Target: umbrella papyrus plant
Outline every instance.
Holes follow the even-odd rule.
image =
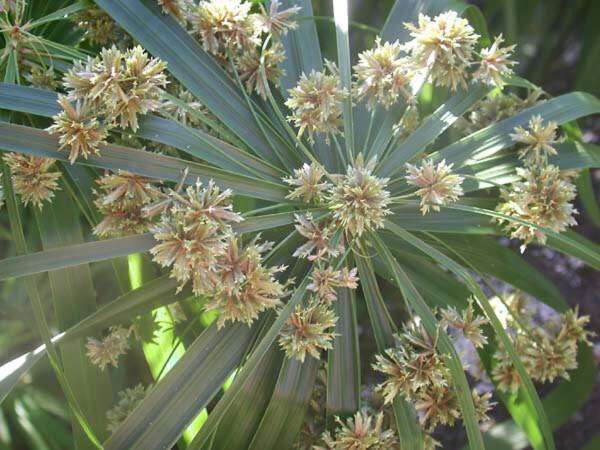
[[[598,147],[566,139],[576,119],[600,112],[600,101],[580,92],[550,98],[514,74],[513,47],[505,45],[501,36],[490,40],[477,10],[445,1],[398,1],[370,49],[351,56],[347,1],[333,0],[337,63],[322,58],[310,1],[273,1],[264,6],[238,0],[206,1],[97,0],[97,4],[128,36],[66,69],[60,93],[7,83],[0,85],[0,107],[10,112],[0,124],[6,202],[19,255],[0,261],[0,278],[24,277],[45,347],[2,366],[3,398],[46,351],[61,382],[83,444],[110,449],[217,448],[433,448],[435,427],[463,422],[471,449],[500,444],[494,427],[484,434],[480,426],[496,402],[504,403],[514,419],[500,425],[526,437],[535,448],[554,449],[552,429],[565,419],[545,412],[564,392],[590,373],[586,318],[571,310],[550,283],[495,237],[503,234],[520,241],[522,252],[530,245],[547,245],[599,268],[598,247],[566,229],[576,223],[574,172],[600,164]],[[59,273],[79,280],[76,268],[141,252],[146,265],[154,260],[154,276],[136,279],[135,258],[129,258],[130,289],[96,309],[93,299],[75,320],[58,322],[58,336],[44,314],[34,275],[48,271],[55,296],[61,295]],[[136,341],[141,341],[155,384],[124,389],[106,417],[78,396],[84,385],[74,387],[66,349],[74,345],[98,378],[113,370]],[[494,395],[473,390],[456,346],[460,338],[475,350],[483,370],[494,384]],[[18,200],[35,213],[44,250],[28,253]],[[553,321],[541,327],[526,308],[528,294],[555,309]],[[98,240],[56,239],[67,221],[81,221]],[[157,367],[150,343],[163,332],[177,337],[163,343],[171,352]],[[362,326],[370,327],[379,353],[361,362]],[[379,380],[368,398],[362,395],[361,366]],[[566,379],[543,401],[532,382],[550,382]],[[150,311],[163,326],[144,336]],[[502,281],[516,292],[495,294],[491,281]],[[45,227],[46,212],[57,218]]]

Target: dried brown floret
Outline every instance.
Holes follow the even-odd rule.
[[[9,168],[11,173],[11,178],[14,190],[21,197],[21,201],[27,206],[30,203],[34,206],[41,209],[44,201],[50,201],[54,196],[54,191],[59,190],[58,180],[62,174],[58,171],[54,172],[50,171],[55,161],[54,159],[26,155],[18,153],[8,153],[2,158]]]

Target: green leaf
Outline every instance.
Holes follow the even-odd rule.
[[[196,450],[203,449],[206,444],[210,441],[221,419],[231,406],[235,398],[242,390],[246,381],[258,365],[268,350],[275,341],[283,325],[295,307],[305,296],[309,279],[307,275],[303,281],[299,284],[288,302],[281,310],[276,319],[262,338],[250,355],[247,361],[236,376],[233,385],[228,389],[212,411],[207,420],[200,431],[189,445],[188,450]]]
[[[112,406],[113,392],[108,374],[91,364],[86,353],[84,339],[76,339],[60,346],[62,364],[65,376],[79,402],[82,411],[88,419],[97,436],[101,439],[106,435],[106,411]],[[85,265],[54,271],[48,273],[57,322],[60,329],[65,329],[77,323],[94,312],[96,308],[96,295],[89,266]],[[50,250],[66,245],[83,243],[83,234],[77,213],[66,192],[57,192],[51,204],[45,206],[43,211],[35,210],[35,216],[44,250]],[[73,417],[74,439],[78,449],[95,448],[78,425],[77,419]]]
[[[328,351],[327,392],[326,408],[329,415],[344,415],[353,413],[359,409],[360,399],[360,362],[356,316],[356,300],[353,290],[341,287],[338,291],[338,298],[334,304],[334,309],[338,320],[335,327],[336,335],[333,342],[333,348]]]
[[[248,448],[252,450],[259,450],[271,448],[291,448],[303,422],[312,393],[320,361],[310,356],[302,363],[293,358],[284,360],[272,397],[261,421]]]
[[[587,215],[597,227],[600,227],[600,207],[595,195],[590,171],[587,169],[581,171],[577,180],[578,194]]]
[[[218,330],[215,322],[203,332],[187,350],[180,360],[150,392],[104,444],[105,450],[129,450],[135,448],[147,450],[155,450],[169,448],[174,445],[186,427],[217,393],[228,376],[240,362],[254,334],[254,329],[239,323]]]
[[[515,144],[509,134],[514,133],[514,128],[518,126],[526,127],[532,116],[541,115],[545,122],[554,121],[560,124],[566,123],[584,116],[600,113],[600,101],[594,96],[579,92],[573,92],[542,102],[511,117],[489,126],[470,135],[444,148],[433,155],[437,160],[445,159],[449,163],[453,163],[457,168],[468,162],[478,161],[490,156],[505,148]]]
[[[227,74],[202,48],[173,17],[163,14],[157,4],[147,0],[97,0],[97,4],[109,14],[138,42],[149,52],[167,62],[169,72],[209,109],[243,141],[259,155],[273,164],[278,165],[279,161],[276,155],[254,120],[253,115],[240,92]],[[269,137],[277,141],[277,136],[269,131]]]
[[[378,172],[382,177],[390,177],[404,169],[404,164],[409,161],[417,154],[426,150],[427,146],[433,142],[459,118],[490,91],[490,86],[476,85],[471,87],[466,91],[460,91],[452,97],[441,106],[432,114],[412,133],[397,147],[391,150],[380,162],[380,166]]]
[[[438,337],[438,347],[441,353],[446,356],[446,363],[451,375],[453,383],[453,388],[457,397],[462,415],[462,420],[465,425],[470,446],[472,450],[484,448],[483,441],[475,415],[475,410],[471,393],[460,359],[449,338],[439,325],[433,313],[421,295],[405,272],[399,265],[379,236],[371,234],[372,243],[380,256],[388,266],[393,276],[393,281],[401,291],[405,300],[420,318],[429,335]]]
[[[204,181],[211,179],[220,186],[230,188],[238,193],[267,200],[278,201],[284,201],[288,191],[284,186],[274,183],[227,172],[213,167],[158,154],[116,145],[107,144],[100,147],[100,154],[78,160],[77,164],[89,165],[112,170],[119,169],[161,180],[179,181],[184,170],[189,169],[188,178],[184,181],[188,184],[194,184],[198,178]],[[39,156],[49,157],[63,161],[67,161],[67,153],[58,151],[59,146],[57,138],[51,136],[45,131],[28,127],[0,122],[0,129],[3,139],[0,143],[0,149]]]
[[[76,3],[60,9],[41,18],[34,20],[29,23],[28,29],[32,29],[38,26],[59,20],[65,20],[68,16],[85,8],[86,6],[81,2],[76,2]]]
[[[351,90],[352,80],[348,31],[348,0],[333,0],[333,11],[336,28],[336,39],[338,60],[341,84],[342,88],[346,91],[346,95],[343,101],[343,116],[345,144],[351,160],[354,153],[354,124],[353,119],[352,94]]]

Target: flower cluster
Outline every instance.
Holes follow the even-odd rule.
[[[159,108],[161,95],[167,83],[165,72],[166,64],[158,59],[150,58],[144,50],[138,46],[123,52],[114,47],[107,49],[103,49],[98,57],[84,62],[77,62],[64,78],[64,85],[69,97],[59,96],[59,102],[63,110],[54,117],[54,124],[48,128],[49,132],[59,136],[61,148],[69,148],[71,163],[80,155],[84,157],[98,152],[99,147],[105,140],[109,130],[115,127],[138,129],[138,114],[145,114]],[[70,102],[75,101],[75,108]]]
[[[91,362],[103,370],[109,365],[116,367],[118,366],[118,360],[120,356],[125,354],[129,348],[129,338],[133,330],[132,328],[125,328],[121,326],[114,326],[109,329],[108,334],[100,340],[92,337],[88,337],[86,345],[87,355]]]
[[[556,314],[548,320],[538,322],[532,312],[527,310],[529,305],[525,297],[520,294],[512,294],[492,302],[496,309],[501,310],[499,314],[506,318],[505,323],[510,331],[508,335],[528,374],[532,380],[542,382],[552,382],[557,378],[569,379],[569,371],[577,368],[577,348],[580,343],[591,346],[590,339],[594,334],[585,328],[589,321],[589,316],[580,316],[577,307],[573,310],[568,310],[561,314]],[[516,392],[521,385],[521,379],[510,357],[504,347],[500,345],[498,349],[494,354],[492,377],[500,390],[505,391]]]
[[[452,172],[453,164],[446,164],[444,159],[436,165],[432,160],[425,160],[418,166],[406,163],[408,175],[405,177],[409,184],[419,187],[415,194],[421,197],[421,211],[423,215],[427,214],[430,210],[439,211],[441,206],[456,202],[463,194],[463,190],[461,186],[464,178]]]
[[[557,137],[557,132],[558,126],[556,122],[548,122],[544,127],[542,117],[538,115],[531,118],[528,125],[528,130],[521,127],[516,127],[513,134],[510,135],[514,142],[524,145],[518,152],[520,159],[524,160],[525,164],[530,167],[547,165],[548,157],[558,154],[554,146],[558,142]]]
[[[394,430],[383,428],[383,412],[373,417],[366,411],[362,410],[356,412],[354,416],[343,420],[336,416],[338,426],[335,430],[333,435],[327,431],[322,436],[324,446],[315,446],[314,448],[320,450],[343,450],[347,449],[374,450],[400,449]]]
[[[250,324],[261,311],[279,306],[281,297],[285,295],[285,287],[275,279],[275,274],[284,269],[280,267],[264,268],[261,255],[271,247],[270,243],[258,244],[256,240],[243,247],[232,226],[243,218],[232,210],[230,190],[221,191],[211,180],[205,188],[198,180],[194,186],[189,186],[183,194],[172,190],[161,203],[163,210],[159,222],[150,227],[158,244],[151,249],[155,262],[164,267],[171,267],[171,276],[181,283],[181,287],[191,280],[194,295],[206,295],[211,297],[205,308],[220,312],[218,324],[222,326],[228,321],[240,321]],[[149,206],[146,211],[157,209]]]
[[[488,323],[488,319],[482,316],[476,315],[473,305],[474,300],[470,298],[467,306],[464,310],[459,311],[454,307],[450,306],[441,310],[440,313],[442,319],[441,324],[445,327],[449,327],[461,332],[463,336],[473,344],[477,348],[484,347],[487,343],[487,339],[482,331],[482,327]]]
[[[577,223],[573,217],[577,212],[572,203],[576,196],[576,188],[573,182],[571,173],[561,173],[558,167],[551,165],[539,168],[517,168],[517,174],[521,179],[513,184],[507,189],[500,190],[502,202],[497,207],[497,211],[509,217],[499,218],[495,220],[501,224],[504,224],[511,237],[522,240],[521,252],[525,251],[527,245],[535,239],[543,245],[546,241],[546,233],[538,227],[545,228],[558,233]],[[531,225],[519,221],[528,221]],[[518,221],[507,218],[514,218]]]
[[[307,75],[303,73],[296,87],[289,90],[289,97],[286,104],[293,113],[287,117],[298,129],[298,137],[302,136],[306,130],[310,141],[314,141],[315,133],[324,134],[328,140],[329,136],[339,133],[339,127],[342,122],[342,112],[341,103],[347,94],[342,88],[338,70],[334,63],[326,61],[324,71],[312,71]]]
[[[50,171],[53,167],[55,160],[48,158],[34,156],[30,156],[18,153],[8,153],[2,158],[11,171],[11,178],[14,190],[21,197],[21,201],[27,206],[30,203],[34,206],[41,209],[44,201],[50,201],[54,196],[54,191],[59,190],[58,180],[62,174],[58,171]]]
[[[107,429],[110,433],[114,433],[120,425],[133,411],[137,406],[145,397],[148,391],[148,389],[141,383],[132,388],[128,388],[118,393],[118,402],[106,413],[107,425]]]
[[[402,395],[414,403],[422,424],[426,430],[433,430],[438,424],[453,425],[460,416],[460,410],[449,371],[436,347],[437,343],[437,336],[431,337],[420,322],[412,321],[405,326],[401,334],[396,336],[396,347],[386,350],[384,355],[377,355],[373,369],[386,375],[385,381],[377,387],[383,393],[386,404],[391,404],[398,395]],[[447,311],[446,315],[461,328],[471,330],[471,336],[480,336],[479,327],[484,321],[468,312],[461,315]],[[487,411],[491,408],[490,394],[480,394],[474,389],[472,395],[478,419],[482,421],[487,420]]]
[[[125,40],[126,38],[124,33],[112,18],[107,13],[92,2],[83,8],[69,16],[71,21],[78,26],[78,28],[84,32],[84,38],[93,44],[103,46],[113,42]]]
[[[296,7],[280,10],[281,3],[277,0],[271,1],[268,13],[261,4],[261,11],[257,13],[251,12],[252,2],[240,0],[206,0],[190,7],[188,17],[194,34],[200,37],[204,49],[213,55],[228,70],[237,72],[249,91],[254,91],[266,99],[268,87],[265,83],[265,79],[275,84],[284,73],[279,65],[286,58],[279,38],[298,25],[291,18],[300,9]]]
[[[282,179],[284,182],[294,187],[294,188],[286,198],[294,200],[299,199],[306,203],[321,204],[325,199],[324,195],[331,187],[329,183],[323,181],[325,174],[325,170],[318,163],[314,162],[310,165],[305,163],[300,169],[294,169],[294,176]]]
[[[143,212],[145,207],[157,201],[161,194],[158,188],[153,185],[150,179],[125,171],[119,171],[113,174],[107,174],[97,179],[100,191],[96,193],[95,205],[103,216],[103,220],[94,227],[94,233],[101,237],[117,237],[132,234],[140,234],[146,232],[153,219]]]

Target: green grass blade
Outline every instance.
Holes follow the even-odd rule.
[[[531,118],[536,115],[541,115],[545,122],[552,121],[562,124],[590,115],[600,113],[600,101],[594,96],[579,92],[575,92],[559,96],[538,104],[519,113],[514,116],[487,127],[472,134],[448,146],[433,155],[438,160],[445,159],[449,163],[453,163],[457,168],[469,161],[477,161],[490,156],[505,148],[513,145],[514,143],[510,135],[518,125],[525,127]]]
[[[247,361],[237,375],[232,386],[228,389],[212,411],[204,425],[198,434],[190,444],[187,450],[200,450],[210,441],[221,419],[231,406],[236,396],[241,392],[246,381],[260,362],[268,350],[275,341],[283,325],[295,307],[305,296],[309,279],[307,275],[303,281],[299,284],[288,302],[281,310],[278,316],[250,355]]]
[[[76,2],[76,3],[60,9],[43,17],[36,20],[31,21],[28,28],[32,29],[38,26],[59,20],[65,20],[68,16],[85,8],[86,6],[81,2]]]
[[[356,299],[353,291],[342,287],[338,292],[338,298],[334,305],[334,309],[338,319],[335,329],[336,335],[333,342],[333,348],[328,351],[327,390],[326,408],[329,415],[350,415],[359,409],[360,401],[360,362],[356,313]]]
[[[383,353],[387,349],[395,346],[393,334],[397,330],[383,300],[370,259],[356,255],[356,262],[359,273],[359,278],[366,304],[377,347],[379,353]],[[421,450],[423,446],[423,435],[414,408],[406,399],[398,397],[394,400],[393,407],[401,448],[407,450]],[[360,252],[364,254],[364,248]]]
[[[598,228],[600,226],[600,207],[595,195],[591,177],[590,171],[586,169],[581,172],[577,181],[579,197],[588,216]]]
[[[76,339],[60,346],[61,359],[65,376],[79,402],[82,411],[88,419],[96,434],[101,439],[106,436],[106,412],[112,405],[113,393],[108,373],[91,364],[86,354],[84,339]],[[59,329],[66,329],[93,313],[96,309],[96,294],[89,265],[78,265],[80,266],[48,272],[56,317]],[[75,245],[83,242],[83,232],[80,225],[78,213],[65,191],[57,193],[51,205],[46,205],[43,211],[35,210],[35,216],[40,234],[43,249],[47,250],[66,245]],[[74,438],[77,449],[96,448],[89,440],[74,418]]]
[[[333,10],[336,28],[336,38],[338,61],[342,88],[346,91],[346,96],[343,101],[343,111],[344,132],[346,149],[349,154],[349,161],[354,154],[354,124],[352,114],[352,80],[350,54],[348,31],[348,0],[333,0]]]
[[[185,428],[220,389],[227,377],[240,362],[254,334],[253,329],[243,324],[234,324],[219,331],[214,323],[190,346],[184,355],[165,377],[153,388],[133,412],[103,445],[108,450],[123,450],[140,449],[149,450],[170,448],[182,434]]]
[[[380,163],[379,175],[386,177],[390,177],[404,169],[404,164],[417,154],[426,150],[427,146],[433,142],[460,117],[489,92],[491,88],[488,86],[476,85],[471,87],[466,91],[460,91],[452,97],[441,106],[432,114],[399,146],[391,150]]]
[[[374,234],[370,234],[373,244],[379,255],[388,266],[393,276],[393,281],[401,291],[406,302],[410,304],[421,320],[428,333],[432,336],[438,336],[438,348],[446,357],[446,363],[453,381],[453,385],[459,404],[465,426],[471,450],[484,448],[482,436],[476,418],[471,392],[459,357],[448,336],[440,327],[433,313],[411,280],[400,266],[380,237]]]
[[[109,144],[101,146],[99,155],[91,156],[87,159],[78,160],[77,163],[113,170],[121,169],[152,178],[177,182],[181,179],[182,171],[188,168],[189,174],[186,183],[191,185],[199,178],[204,181],[214,180],[217,184],[243,194],[267,200],[278,201],[284,201],[288,191],[283,185],[231,173],[209,166],[149,152],[116,145]],[[63,161],[67,160],[68,153],[58,151],[58,140],[45,131],[34,128],[0,122],[0,133],[4,137],[0,144],[0,149],[53,158]]]
[[[268,406],[249,446],[248,450],[259,450],[271,448],[291,448],[302,425],[312,393],[320,361],[310,356],[302,363],[294,359],[285,359],[281,368],[275,389]]]

